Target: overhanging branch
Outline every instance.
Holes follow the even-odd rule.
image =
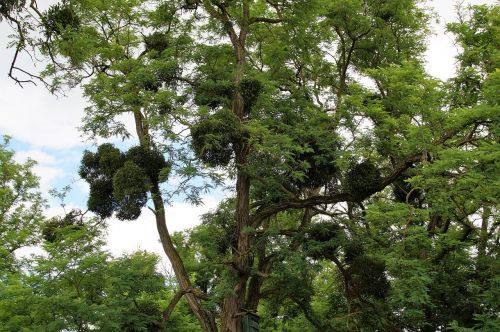
[[[373,194],[382,190],[396,180],[402,173],[416,162],[421,160],[421,153],[418,153],[401,163],[390,175],[386,177],[376,189],[376,190],[362,197],[355,197],[349,193],[338,193],[330,195],[318,195],[303,199],[292,199],[267,205],[262,205],[251,218],[252,227],[256,228],[260,225],[262,221],[282,211],[290,209],[299,209],[313,207],[322,204],[334,204],[342,202],[358,202],[367,198]]]

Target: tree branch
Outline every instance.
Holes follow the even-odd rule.
[[[249,24],[260,23],[265,23],[276,24],[281,23],[285,20],[281,18],[276,18],[258,17],[251,17],[249,21]]]
[[[216,8],[212,6],[211,1],[207,0],[203,0],[203,4],[206,11],[214,18],[218,20],[223,24],[224,28],[228,34],[231,41],[234,47],[237,47],[239,44],[239,39],[230,20],[227,12],[224,7],[219,3],[214,3],[220,11],[219,13]]]
[[[192,293],[197,297],[207,300],[208,299],[208,295],[204,293],[197,289],[191,288],[187,288],[189,289],[184,289],[177,292],[172,299],[165,310],[164,311],[162,315],[162,319],[161,324],[160,324],[163,328],[170,317],[173,311],[178,303],[185,294]]]

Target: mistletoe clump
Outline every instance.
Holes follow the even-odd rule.
[[[155,70],[156,75],[158,80],[159,81],[166,84],[168,86],[174,84],[175,80],[179,75],[181,70],[178,63],[175,61],[161,61],[161,62]]]
[[[378,299],[382,299],[386,297],[389,291],[390,286],[385,273],[386,267],[384,262],[376,258],[370,256],[365,253],[363,245],[359,240],[354,239],[349,241],[343,246],[345,259],[345,263],[349,265],[347,272],[350,278],[349,282],[358,295],[367,296],[371,296]]]
[[[246,78],[240,81],[239,90],[243,98],[244,102],[244,110],[246,115],[249,115],[252,108],[263,90],[262,84],[259,80],[255,79]]]
[[[117,169],[121,167],[125,161],[123,155],[120,150],[115,147],[112,144],[106,143],[99,146],[96,153],[93,153],[89,151],[85,151],[83,155],[79,172],[80,176],[89,182],[93,182],[98,180],[111,181],[112,178]]]
[[[160,183],[165,181],[171,169],[171,163],[167,162],[163,156],[159,151],[153,149],[149,149],[142,146],[131,147],[125,154],[125,159],[133,162],[137,165],[144,170],[145,174],[148,176],[149,180],[156,183]]]
[[[90,182],[86,179],[90,186],[90,190],[89,197],[87,201],[87,206],[89,210],[97,214],[102,218],[106,218],[111,217],[114,211],[118,209],[119,206],[113,196],[113,192],[112,181],[101,179],[94,181]]]
[[[85,151],[79,171],[80,176],[90,184],[90,195],[87,203],[88,209],[103,218],[110,218],[115,211],[118,219],[123,220],[133,220],[138,218],[147,201],[147,192],[152,184],[157,184],[166,180],[171,166],[158,151],[141,147],[134,147],[125,153],[116,148],[111,144],[102,144],[95,153]]]
[[[195,88],[195,95],[194,100],[197,105],[202,106],[207,106],[213,109],[220,107],[228,107],[234,92],[234,85],[232,82],[224,80],[210,80],[212,79],[204,81],[199,85]]]
[[[112,180],[115,173],[124,164],[124,157],[120,151],[111,144],[102,144],[95,153],[85,150],[81,163],[79,174],[83,179],[89,183],[90,187],[90,192],[87,204],[89,210],[94,212],[102,218],[110,217],[114,211],[118,208],[118,204],[114,199],[112,195],[113,191]]]
[[[364,253],[364,249],[362,244],[360,241],[356,240],[351,240],[343,246],[344,250],[344,256],[346,263],[351,264],[356,258],[360,256]]]
[[[199,122],[192,126],[191,130],[192,140],[192,147],[196,154],[203,162],[212,167],[223,166],[227,166],[232,158],[233,150],[233,145],[241,139],[241,126],[239,120],[230,109],[223,109],[215,113],[204,117]]]
[[[384,299],[389,292],[390,286],[385,273],[386,267],[384,262],[380,260],[364,254],[361,254],[353,259],[350,263],[348,271],[351,279],[351,283],[359,295],[370,296],[379,299]]]
[[[140,88],[146,90],[144,91],[158,92],[162,85],[161,81],[153,71],[145,69],[140,69],[130,75],[131,81],[133,81],[133,84]]]
[[[357,199],[362,199],[369,196],[377,191],[382,182],[382,179],[380,171],[371,161],[364,161],[356,164],[351,167],[346,176],[345,187],[347,191]]]
[[[157,31],[144,37],[144,41],[146,48],[147,51],[155,51],[159,53],[160,53],[169,47],[169,41],[168,36],[166,33],[160,32]]]
[[[148,181],[145,170],[132,161],[128,160],[124,164],[113,176],[113,190],[112,194],[114,199],[118,202],[119,206],[117,210],[117,218],[121,220],[133,220],[138,218],[141,212],[141,208],[145,205],[147,201]]]
[[[305,239],[304,248],[307,256],[316,259],[330,259],[335,256],[341,241],[341,239],[344,234],[343,230],[338,225],[328,222],[318,222],[310,225],[305,234]]]
[[[48,11],[46,12],[45,19],[46,32],[49,36],[53,34],[59,35],[65,30],[69,29],[73,31],[77,31],[81,25],[80,19],[75,12],[72,7],[66,4],[62,3],[63,4],[57,4],[49,7]]]

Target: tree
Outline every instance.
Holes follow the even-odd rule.
[[[104,218],[115,212],[121,219],[135,219],[150,199],[161,242],[171,262],[179,287],[178,299],[184,296],[204,331],[217,331],[216,315],[222,331],[241,331],[241,315],[259,311],[268,303],[279,303],[285,311],[303,314],[300,324],[318,329],[429,330],[446,327],[455,319],[455,326],[469,328],[494,324],[489,299],[495,283],[491,273],[496,255],[497,165],[498,100],[495,93],[498,89],[498,7],[475,7],[451,28],[463,46],[458,76],[445,85],[426,74],[422,64],[429,14],[415,1],[248,1],[146,1],[132,0],[95,1],[67,0],[42,13],[42,37],[33,42],[53,61],[44,73],[54,86],[82,83],[90,103],[82,130],[95,137],[130,136],[117,116],[128,113],[135,121],[138,146],[124,153],[108,144],[85,154],[79,174],[91,184],[89,208]],[[168,175],[172,172],[188,180],[199,177],[218,179],[222,171],[234,180],[233,197],[186,238],[172,238],[167,229],[164,200],[181,191],[197,203],[200,189],[184,180],[180,188],[169,188]],[[458,285],[480,285],[481,295],[468,307],[453,299],[442,280],[463,269]],[[337,272],[329,281],[342,300],[329,306],[314,298],[326,268]],[[482,279],[473,277],[469,266],[477,263]],[[318,318],[317,312],[333,312],[333,321]],[[148,169],[150,156],[158,156],[154,169]],[[481,232],[472,220],[482,214]],[[198,249],[198,256],[189,251],[185,242]],[[221,265],[202,264],[200,256]],[[190,128],[190,144],[186,144],[185,130]],[[477,249],[480,254],[476,261],[473,252]],[[460,316],[446,310],[453,307]]]
[[[45,203],[40,194],[34,190],[38,188],[38,179],[32,172],[32,168],[35,163],[32,159],[21,165],[13,160],[14,152],[7,149],[9,141],[9,137],[3,137],[3,141],[0,145],[0,256],[1,260],[0,267],[0,279],[6,277],[2,274],[10,270],[12,272],[17,270],[16,262],[14,252],[21,248],[35,244],[39,235],[39,225],[44,219],[42,212],[45,207]]]
[[[38,178],[32,173],[33,159],[21,164],[14,161],[14,152],[8,149],[8,137],[0,146],[0,180],[2,184],[0,194],[1,213],[0,224],[0,254],[2,258],[0,268],[0,331],[89,331],[97,329],[101,331],[166,331],[162,308],[175,294],[173,283],[158,272],[158,256],[141,251],[115,258],[103,249],[105,225],[99,219],[86,217],[80,211],[72,210],[63,217],[46,218],[43,214],[46,205],[38,190]],[[192,331],[197,328],[195,321],[186,314],[187,304],[181,303],[178,312],[170,316],[169,325],[179,331]],[[38,246],[38,254],[19,256],[17,250],[27,246]]]
[[[22,263],[23,269],[3,280],[0,286],[0,331],[17,331],[21,330],[40,331],[94,331],[165,331],[162,308],[167,300],[174,295],[174,290],[157,270],[158,257],[152,254],[140,252],[115,258],[103,250],[102,225],[95,225],[89,220],[82,222],[74,211],[63,218],[54,218],[43,225],[44,240],[42,244],[45,254],[23,259]],[[186,313],[170,316],[170,326],[180,331],[191,331],[197,327],[194,321]]]

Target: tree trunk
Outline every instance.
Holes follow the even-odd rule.
[[[222,332],[237,332],[242,331],[241,318],[245,303],[247,283],[252,263],[251,255],[250,251],[251,247],[251,240],[248,234],[245,233],[245,228],[250,226],[250,178],[246,171],[246,166],[248,161],[249,149],[248,144],[243,137],[240,142],[234,144],[235,160],[237,169],[235,218],[237,235],[237,248],[234,259],[235,277],[235,283],[231,294],[226,295],[223,301],[221,317]],[[234,83],[237,87],[242,80],[246,54],[245,49],[245,35],[242,29],[238,43],[233,43],[236,60],[236,65],[234,77]],[[239,89],[235,89],[232,106],[233,113],[242,121],[244,121],[244,101]]]
[[[181,290],[188,290],[192,288],[191,284],[181,258],[172,242],[166,223],[164,204],[157,184],[155,184],[152,189],[153,201],[155,209],[155,213],[157,228],[160,238],[162,246],[173,268],[176,279],[180,286]],[[202,307],[198,299],[194,293],[186,293],[185,296],[190,307],[202,327],[203,331],[212,332],[216,332],[217,330],[214,319],[210,313]]]
[[[242,330],[241,323],[241,316],[242,310],[246,296],[246,287],[251,265],[250,251],[251,245],[249,235],[244,232],[245,228],[249,226],[250,198],[250,179],[245,169],[249,152],[249,148],[247,142],[241,142],[235,145],[236,164],[237,168],[236,195],[236,210],[235,219],[238,238],[234,261],[235,272],[235,284],[233,288],[232,294],[228,294],[223,301],[222,315],[221,319],[222,327],[222,331],[238,332]],[[237,91],[233,104],[233,111],[241,120],[243,116],[243,99],[240,93]],[[242,77],[237,75],[237,85]]]
[[[248,226],[249,216],[249,193],[250,181],[245,172],[240,170],[237,177],[237,181],[236,220],[238,238],[236,256],[234,259],[234,270],[235,283],[231,294],[226,295],[223,301],[223,306],[221,316],[222,331],[238,332],[242,330],[241,323],[241,315],[244,304],[244,300],[246,296],[246,286],[251,265],[250,252],[250,237],[242,230]]]
[[[487,243],[488,239],[488,224],[491,213],[491,208],[488,206],[483,206],[481,228],[479,233],[478,250],[478,256],[479,258],[483,258],[486,254]]]
[[[154,211],[156,222],[158,232],[162,246],[171,264],[178,283],[181,290],[186,292],[186,299],[193,313],[198,320],[203,330],[207,332],[216,332],[217,328],[213,317],[211,313],[203,308],[199,300],[193,292],[186,291],[193,289],[180,256],[174,246],[168,230],[166,222],[165,209],[161,192],[159,188],[159,184],[152,179],[152,186],[150,190],[154,206]],[[139,138],[140,145],[146,148],[151,148],[149,140],[149,135],[147,126],[142,115],[139,110],[138,112],[134,112],[134,116],[137,134]]]
[[[221,315],[221,331],[226,332],[242,332],[241,318],[245,303],[247,283],[252,262],[250,250],[251,246],[251,237],[243,231],[250,225],[250,178],[246,170],[250,147],[243,136],[240,141],[233,143],[237,171],[236,186],[236,207],[235,218],[237,237],[236,249],[233,255],[233,272],[234,280],[231,291],[223,299]],[[209,1],[202,1],[205,8],[210,15],[221,23],[223,28],[225,29],[233,47],[235,58],[235,68],[233,80],[234,86],[238,87],[244,75],[244,67],[246,60],[246,52],[245,45],[249,27],[250,11],[250,0],[242,0],[242,17],[238,35],[235,30],[229,14],[221,3]],[[245,118],[244,101],[239,89],[235,89],[232,101],[232,111],[242,122]]]

